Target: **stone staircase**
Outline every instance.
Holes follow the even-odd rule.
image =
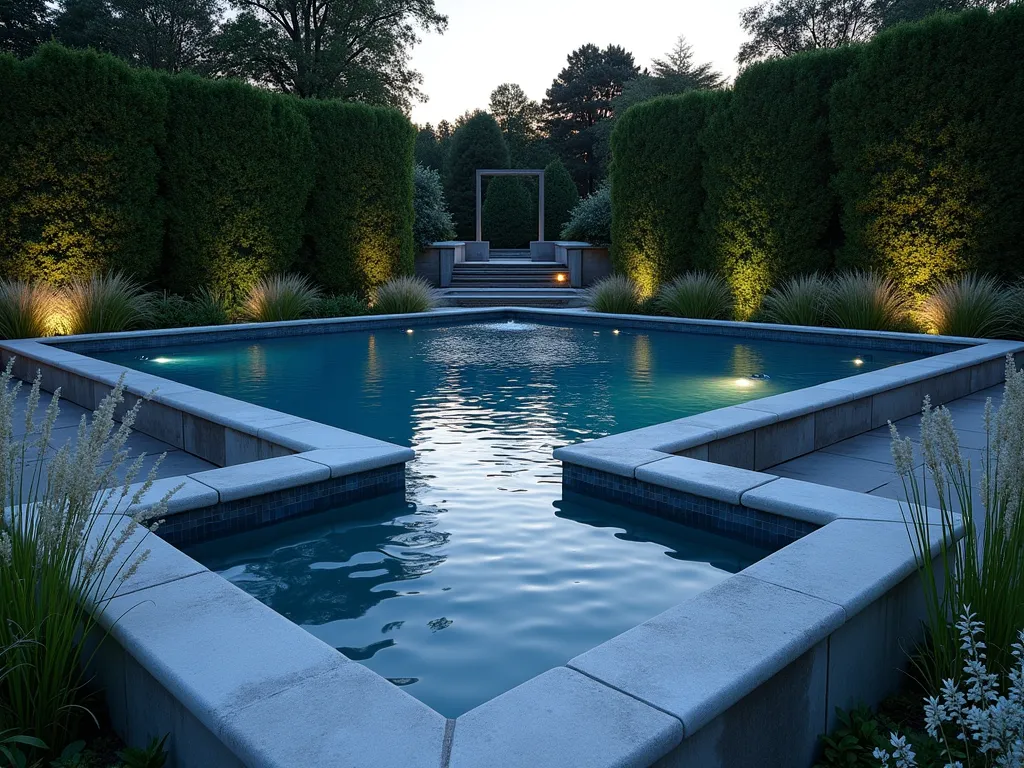
[[[454,264],[451,288],[564,288],[568,286],[568,270],[564,265],[553,262],[533,262],[528,260],[506,260],[498,261],[493,258],[487,262],[465,262]]]

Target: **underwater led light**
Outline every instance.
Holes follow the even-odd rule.
[[[412,329],[407,329],[406,332],[408,334],[413,334],[414,332],[414,330]]]
[[[853,364],[857,366],[863,365],[864,361],[864,360],[858,357],[858,358],[853,359]]]
[[[153,358],[153,362],[161,364],[164,364],[172,362],[172,358],[162,356],[160,357]]]
[[[749,378],[737,378],[734,382],[737,387],[746,388],[752,387],[755,383]]]

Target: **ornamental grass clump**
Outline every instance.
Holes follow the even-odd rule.
[[[59,296],[56,290],[47,284],[4,279],[0,281],[0,338],[5,339],[35,338],[52,335],[59,330]]]
[[[842,328],[879,331],[907,331],[912,327],[909,314],[910,306],[909,300],[890,278],[872,272],[852,271],[837,276],[832,282],[827,297],[826,317],[830,324]]]
[[[101,333],[117,332],[145,327],[150,317],[152,295],[144,290],[140,283],[123,273],[113,272],[104,276],[94,275],[89,278],[74,281],[66,287],[61,296],[61,313],[64,325],[63,332],[70,334]]]
[[[822,326],[826,324],[827,305],[830,285],[828,280],[816,273],[808,275],[792,277],[779,286],[772,289],[764,298],[758,314],[758,319],[766,322],[790,325],[813,326]]]
[[[967,275],[958,279],[942,283],[924,301],[918,314],[922,325],[928,333],[975,338],[989,338],[1003,336],[1008,332],[1013,320],[1011,297],[996,278],[985,275]]]
[[[623,314],[634,314],[639,311],[641,303],[641,295],[637,284],[631,279],[623,275],[611,275],[594,283],[586,292],[587,305],[592,311],[604,313]]]
[[[969,606],[986,628],[989,668],[1005,682],[1017,663],[1012,651],[1020,628],[1024,626],[1024,415],[1024,371],[1017,370],[1011,355],[1007,358],[1003,403],[997,410],[989,397],[983,417],[986,440],[977,477],[971,462],[962,457],[952,416],[946,408],[933,409],[926,397],[921,417],[921,466],[916,468],[914,444],[890,423],[893,459],[905,490],[905,502],[901,502],[923,584],[929,636],[927,644],[914,659],[923,683],[936,690],[965,665],[961,638],[948,617],[959,615]],[[981,510],[974,507],[973,489],[980,489]],[[929,519],[928,507],[937,510],[937,519]]]
[[[389,280],[375,289],[371,303],[372,310],[376,314],[397,314],[416,313],[428,311],[436,305],[435,291],[427,281],[419,277],[403,276]]]
[[[242,306],[241,314],[244,319],[256,322],[266,322],[296,320],[303,318],[315,305],[320,296],[320,291],[306,276],[294,274],[264,276],[250,288]]]
[[[0,732],[41,740],[57,754],[74,739],[80,719],[89,713],[83,687],[88,682],[83,670],[106,633],[96,616],[147,558],[146,537],[166,510],[173,489],[151,506],[140,503],[152,486],[160,461],[147,474],[142,471],[145,454],[130,460],[126,442],[143,401],[125,410],[118,425],[113,416],[124,402],[122,378],[87,420],[83,415],[75,438],[52,453],[45,478],[36,457],[50,446],[59,409],[59,391],[53,395],[40,420],[37,413],[41,395],[38,374],[26,397],[20,397],[22,383],[13,381],[11,361],[0,375],[0,490],[4,505],[0,528],[0,648],[5,649],[0,687]]]
[[[734,317],[734,298],[727,282],[716,274],[704,271],[693,271],[679,276],[662,287],[657,294],[656,306],[660,313],[671,316],[698,319],[726,320]]]

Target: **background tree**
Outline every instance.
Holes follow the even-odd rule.
[[[437,171],[423,166],[417,163],[414,168],[413,180],[414,184],[413,206],[414,210],[413,239],[418,252],[433,242],[449,240],[455,236],[454,224],[445,200],[440,176]]]
[[[741,45],[737,60],[741,67],[757,61],[788,56],[801,51],[825,48],[835,48],[852,43],[868,41],[878,28],[880,7],[874,0],[766,0],[741,12],[741,26],[751,38]]]
[[[421,127],[417,127],[417,133],[414,148],[414,155],[416,163],[428,169],[440,172],[444,166],[444,149],[437,132],[429,122]]]
[[[888,0],[876,0],[879,6],[878,11],[879,23],[881,27],[889,27],[899,23],[919,21],[938,12],[960,12],[981,7],[992,12],[1014,4],[1020,0]]]
[[[563,228],[569,220],[571,212],[579,201],[579,196],[574,182],[563,164],[560,160],[555,159],[546,166],[544,179],[545,199],[545,239],[550,240],[559,239]]]
[[[712,89],[722,87],[725,83],[725,78],[718,72],[714,70],[712,63],[695,64],[692,46],[687,43],[684,35],[679,35],[672,49],[666,55],[664,59],[653,59],[651,67],[651,74],[655,83],[662,89],[662,93],[680,93],[695,89]]]
[[[449,207],[455,221],[456,235],[461,240],[475,240],[475,170],[485,168],[503,169],[509,167],[509,153],[501,130],[493,116],[487,113],[480,112],[467,119],[453,134],[445,165],[444,180],[445,194],[449,202]]]
[[[302,97],[335,97],[408,108],[412,101],[423,96],[418,87],[423,78],[409,66],[409,51],[419,40],[418,31],[444,31],[448,18],[436,11],[433,0],[337,0],[333,2],[305,0],[231,0],[237,15],[225,24],[218,41],[219,74],[241,78]]]
[[[552,143],[583,195],[594,191],[605,173],[594,150],[595,141],[594,126],[613,114],[612,101],[622,93],[624,84],[638,76],[639,72],[631,53],[618,46],[610,45],[603,50],[592,44],[588,44],[570,53],[566,67],[561,71],[548,90],[543,106],[546,113],[546,123]]]
[[[50,12],[46,0],[0,0],[0,52],[6,52],[22,58],[31,54],[37,46],[49,38],[51,30]]]
[[[543,167],[553,155],[546,143],[546,139],[541,130],[543,111],[539,103],[529,98],[519,85],[512,83],[505,83],[500,85],[491,92],[489,104],[489,111],[496,119],[504,134],[509,149],[511,168],[536,168]]]
[[[483,238],[490,241],[492,248],[526,248],[537,235],[537,221],[534,204],[529,186],[521,178],[508,176],[493,178],[488,184],[482,210],[483,228]]]

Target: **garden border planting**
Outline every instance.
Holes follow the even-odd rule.
[[[877,701],[899,685],[907,644],[919,636],[923,608],[914,555],[899,502],[761,473],[797,446],[805,452],[916,412],[925,393],[941,403],[1000,383],[1006,354],[1024,350],[1024,344],[898,334],[606,315],[569,310],[485,309],[437,311],[420,315],[281,323],[1,343],[0,358],[16,357],[15,374],[29,380],[39,368],[46,388],[60,386],[67,399],[92,409],[123,373],[131,401],[157,390],[140,415],[137,428],[222,466],[189,476],[167,514],[172,541],[228,532],[347,500],[345,494],[394,492],[413,451],[85,357],[81,352],[237,339],[512,319],[677,331],[914,351],[934,357],[556,450],[567,488],[626,500],[663,516],[691,511],[736,536],[767,535],[781,548],[738,575],[451,721],[355,661],[350,660],[156,536],[146,539],[151,555],[100,612],[114,639],[101,645],[92,669],[107,695],[114,728],[131,744],[169,733],[170,766],[386,766],[560,768],[807,765],[813,760],[819,734],[831,729],[834,708]],[[154,502],[180,479],[159,480],[142,504]],[[937,553],[942,529],[935,524],[932,555]]]

